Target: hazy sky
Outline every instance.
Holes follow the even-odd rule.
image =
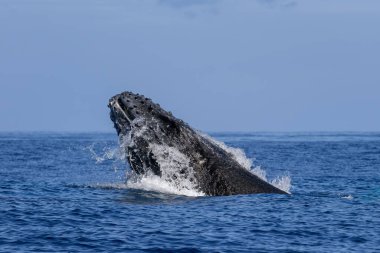
[[[198,129],[206,131],[333,131],[337,130],[380,131],[380,0],[368,0],[179,0],[0,0],[0,131],[113,131],[107,108],[108,99],[114,94],[127,90],[146,95]]]

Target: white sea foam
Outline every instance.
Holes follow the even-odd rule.
[[[353,200],[353,196],[351,195],[345,195],[347,196],[342,196],[343,199],[352,200]]]
[[[204,196],[205,194],[195,189],[187,188],[182,188],[175,185],[165,180],[161,177],[149,173],[142,176],[133,175],[128,178],[127,184],[126,184],[128,188],[139,189],[150,191],[155,191],[169,194],[173,194],[189,196]]]

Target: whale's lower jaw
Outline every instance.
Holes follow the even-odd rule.
[[[111,111],[110,115],[121,140],[130,142],[123,146],[132,169],[138,174],[151,173],[160,177],[178,186],[195,188],[207,195],[216,196],[242,194],[269,193],[288,194],[277,188],[253,174],[239,164],[230,153],[198,133],[185,123],[171,115],[149,99],[134,93],[125,92],[111,98],[109,105]]]

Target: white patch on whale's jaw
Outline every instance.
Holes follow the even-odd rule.
[[[126,119],[127,119],[130,124],[132,121],[121,107],[118,101],[116,100],[114,100],[110,102],[110,104],[114,111],[115,109],[122,113],[125,118]]]

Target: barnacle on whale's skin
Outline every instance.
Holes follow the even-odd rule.
[[[195,189],[207,195],[226,195],[260,193],[275,193],[286,194],[286,192],[277,188],[250,172],[241,164],[227,150],[192,128],[183,121],[178,119],[144,96],[130,92],[124,92],[111,98],[109,102],[110,115],[125,151],[132,170],[137,174],[142,175],[152,174],[161,178],[178,188],[185,190]]]

